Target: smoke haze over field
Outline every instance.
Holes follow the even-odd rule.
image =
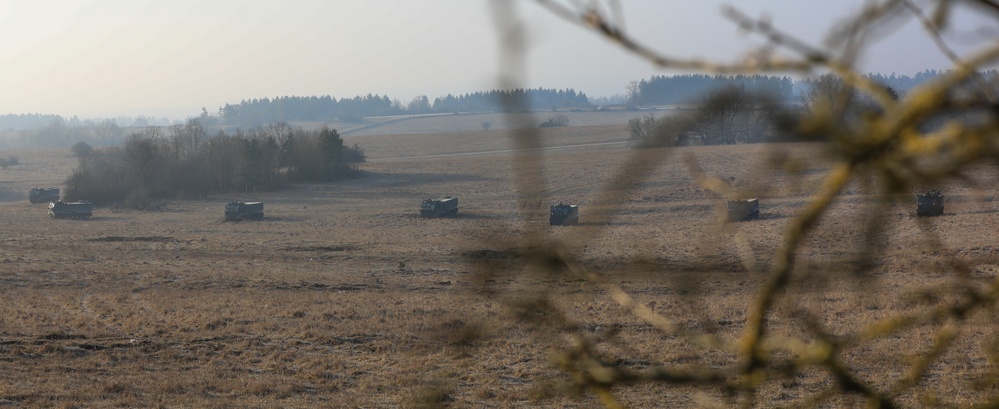
[[[131,115],[180,118],[198,115],[203,107],[213,114],[221,105],[257,98],[293,95],[330,95],[339,98],[378,93],[406,103],[418,95],[435,97],[497,88],[499,28],[492,19],[489,0],[447,1],[376,0],[361,2],[335,2],[312,0],[289,2],[257,1],[80,1],[62,0],[49,2],[8,2],[0,5],[0,64],[5,68],[0,80],[0,113],[43,113],[86,118]],[[561,20],[531,1],[519,1],[516,8],[529,33],[528,72],[524,87],[572,88],[593,97],[623,94],[629,82],[665,73],[588,32]],[[643,0],[622,2],[623,19],[628,32],[658,50],[676,57],[699,57],[730,61],[763,44],[761,38],[741,32],[720,13],[721,1]],[[775,26],[819,46],[826,31],[836,20],[858,10],[863,1],[746,0],[734,5],[753,17],[769,16]],[[926,69],[945,69],[950,65],[941,54],[910,51],[934,49],[919,27],[912,23],[900,27],[860,62],[862,71],[910,74]],[[993,30],[967,12],[958,17],[957,32],[947,36],[960,51],[973,48],[978,30]]]

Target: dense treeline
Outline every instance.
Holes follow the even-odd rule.
[[[332,122],[343,121],[350,122],[358,120],[363,116],[396,115],[405,112],[398,103],[394,104],[388,97],[369,94],[363,97],[345,98],[338,100],[328,95],[319,97],[304,97],[292,96],[246,100],[236,104],[227,104],[220,109],[219,121],[223,125],[243,127],[252,127],[272,123],[297,121]]]
[[[91,120],[80,120],[74,117],[69,120],[53,115],[49,123],[34,129],[6,129],[0,132],[0,148],[22,148],[67,147],[79,142],[83,142],[95,146],[108,146],[122,143],[126,135],[127,130],[118,124],[125,123],[132,127],[144,128],[151,126],[170,126],[170,121],[165,118],[157,119],[141,117],[134,118],[120,117],[115,119]],[[26,122],[23,126],[29,126]]]
[[[0,141],[0,147],[7,148],[42,147],[63,147],[70,146],[75,143],[82,142],[96,146],[105,146],[119,144],[124,140],[125,132],[114,119],[103,120],[97,123],[91,122],[84,124],[73,124],[56,117],[47,126],[37,129],[4,132]]]
[[[41,128],[49,125],[54,121],[64,122],[65,120],[60,115],[44,114],[5,114],[0,116],[0,129],[5,130],[12,130],[35,129]]]
[[[288,96],[247,100],[234,104],[227,104],[219,108],[216,114],[203,109],[197,119],[206,127],[251,128],[275,123],[300,121],[307,122],[356,122],[368,116],[466,112],[499,111],[507,100],[523,101],[531,109],[568,109],[593,107],[584,93],[569,89],[562,90],[538,88],[532,89],[496,90],[438,97],[431,102],[427,96],[419,96],[406,104],[382,95],[368,95],[337,99],[331,96]],[[38,130],[42,133],[19,133],[15,137],[20,140],[17,146],[67,146],[79,141],[103,144],[99,137],[91,137],[90,130],[106,125],[110,120],[117,125],[133,127],[166,126],[173,124],[168,118],[126,117],[98,120],[81,120],[75,117],[67,119],[58,115],[36,114],[0,115],[0,130],[9,131]]]
[[[96,204],[116,204],[139,209],[148,208],[159,200],[175,198],[203,198],[213,194],[274,190],[289,182],[327,182],[357,175],[357,165],[365,160],[364,154],[357,146],[345,147],[337,131],[332,129],[304,130],[281,124],[228,134],[222,131],[210,137],[198,120],[192,119],[185,124],[162,128],[151,128],[129,135],[124,145],[91,150],[74,147],[73,151],[79,155],[79,164],[66,182],[65,198],[72,200],[89,200]]]
[[[682,146],[687,145],[725,145],[781,141],[826,140],[833,134],[844,134],[863,125],[867,119],[880,114],[881,108],[872,97],[849,86],[839,76],[827,74],[809,81],[807,90],[799,95],[795,104],[788,104],[778,95],[764,91],[754,91],[743,83],[733,82],[710,92],[696,103],[698,109],[674,112],[658,117],[650,115],[629,120],[628,127],[631,138],[638,147]],[[800,125],[801,118],[816,114],[816,109],[836,116],[836,129],[815,129],[805,132]],[[895,99],[902,98],[892,87],[885,87],[886,91]]]
[[[711,92],[734,84],[755,95],[765,95],[778,101],[793,102],[810,91],[817,78],[793,79],[786,77],[755,75],[722,76],[718,75],[690,74],[689,75],[655,76],[628,85],[628,95],[592,99],[585,94],[571,89],[531,89],[495,90],[437,97],[432,100],[425,96],[418,96],[406,104],[382,95],[368,95],[337,99],[331,96],[290,96],[245,100],[235,104],[226,104],[213,113],[205,109],[196,117],[205,128],[246,129],[281,122],[357,122],[368,116],[500,111],[508,100],[523,102],[531,110],[568,109],[588,109],[596,105],[620,104],[641,105],[695,104]],[[46,114],[0,114],[0,131],[5,131],[0,140],[0,147],[44,147],[67,146],[80,141],[96,145],[119,144],[124,136],[116,127],[170,126],[183,123],[166,118],[132,117],[86,120]],[[904,95],[908,90],[941,74],[935,70],[925,70],[912,76],[891,74],[868,74],[869,78]]]
[[[203,112],[201,120],[208,125],[254,127],[270,123],[300,121],[319,122],[356,122],[367,116],[488,111],[498,111],[509,100],[525,101],[530,109],[573,108],[587,108],[591,106],[586,95],[572,90],[538,89],[497,90],[439,97],[431,101],[425,96],[418,96],[404,106],[399,100],[390,100],[388,96],[371,95],[337,99],[331,96],[311,97],[290,96],[247,100],[221,107],[217,116]]]
[[[523,101],[530,110],[569,109],[585,109],[600,105],[627,103],[633,105],[694,104],[710,92],[732,85],[737,85],[754,94],[767,95],[778,100],[792,101],[808,91],[815,79],[792,80],[788,77],[753,75],[724,76],[718,75],[690,74],[691,75],[655,76],[632,83],[628,88],[628,95],[592,99],[584,93],[569,89],[530,89],[498,90],[441,96],[432,100],[425,96],[419,96],[405,104],[388,96],[371,94],[339,99],[329,96],[288,96],[247,100],[222,106],[215,113],[204,109],[197,117],[205,127],[250,128],[279,122],[356,122],[369,116],[441,113],[500,111],[507,100]],[[94,135],[93,130],[106,125],[107,120],[124,127],[168,126],[179,122],[167,118],[135,117],[84,120],[47,114],[0,114],[0,131],[40,131],[4,135],[20,140],[16,143],[6,143],[11,146],[66,146],[78,141],[104,145],[103,135]],[[903,94],[913,87],[941,74],[934,70],[925,70],[913,76],[869,74],[870,78]]]
[[[690,74],[691,75],[655,76],[633,83],[629,88],[628,103],[638,105],[697,104],[710,93],[732,85],[738,86],[750,93],[785,102],[796,102],[801,96],[809,94],[810,90],[820,77],[813,78],[793,79],[786,77],[756,75],[752,76],[741,75],[733,76]],[[912,76],[892,74],[888,75],[874,73],[865,76],[877,83],[890,87],[902,96],[911,89],[943,73],[936,70],[925,70]]]
[[[691,75],[656,76],[633,83],[629,91],[629,98],[631,103],[637,105],[680,104],[693,104],[701,100],[710,92],[732,86],[737,86],[754,95],[765,95],[773,99],[789,101],[794,99],[792,78],[788,77],[765,76],[761,75],[747,76],[743,75],[733,76],[690,74]]]
[[[501,106],[509,106],[510,102],[519,101],[526,104],[531,110],[546,109],[574,109],[591,108],[592,104],[584,93],[575,91],[571,89],[566,90],[544,89],[520,89],[503,91],[497,90],[467,94],[457,96],[449,95],[437,98],[433,101],[432,111],[437,113],[458,112],[476,112],[501,110]]]
[[[827,140],[835,135],[851,134],[882,113],[882,106],[870,95],[850,86],[836,75],[826,74],[805,82],[807,86],[797,97],[794,104],[788,104],[772,93],[755,91],[745,83],[733,82],[711,92],[696,102],[697,110],[673,112],[657,118],[651,115],[630,119],[628,127],[632,140],[640,147],[733,144],[796,140]],[[989,70],[950,87],[947,97],[951,106],[980,106],[999,90],[999,71]],[[920,126],[925,132],[940,127],[948,122],[973,123],[982,121],[981,113],[966,109],[959,113],[943,110],[922,120]],[[912,87],[912,83],[893,76],[869,76],[873,80],[882,85],[889,96],[897,100],[905,97],[904,92],[910,88],[898,89],[894,87]],[[811,130],[803,134],[798,120],[803,117],[819,115],[834,115],[833,127]],[[916,77],[921,81],[929,80],[940,73],[928,71]]]
[[[875,82],[891,88],[901,94],[905,94],[911,89],[934,78],[943,73],[937,70],[924,70],[912,76],[891,74],[890,75],[876,74],[865,75]]]
[[[124,126],[138,127],[155,126],[168,126],[174,122],[167,118],[156,118],[140,116],[136,117],[123,117],[99,119],[81,119],[77,117],[65,118],[59,115],[49,114],[2,114],[0,118],[0,131],[37,130],[47,128],[64,128],[72,131],[97,127],[106,122],[111,121]]]

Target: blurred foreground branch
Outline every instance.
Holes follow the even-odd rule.
[[[820,185],[787,225],[780,246],[766,267],[766,274],[749,304],[740,337],[734,338],[685,326],[642,303],[614,281],[609,272],[593,269],[539,230],[530,238],[524,258],[535,261],[524,267],[525,274],[539,274],[545,280],[556,280],[562,270],[599,288],[624,311],[655,330],[660,338],[683,338],[691,348],[731,356],[731,365],[709,368],[663,362],[640,372],[613,362],[624,357],[598,348],[548,297],[545,286],[536,287],[529,305],[540,313],[521,317],[562,316],[553,332],[570,331],[555,360],[581,391],[592,392],[607,407],[622,407],[621,399],[633,385],[650,384],[691,387],[720,393],[721,405],[758,406],[764,393],[773,393],[773,384],[795,380],[802,374],[818,370],[826,374],[828,383],[798,402],[809,405],[859,398],[868,407],[898,407],[920,395],[923,403],[938,404],[942,400],[920,389],[927,374],[953,348],[959,335],[973,325],[970,317],[991,313],[999,296],[999,280],[991,278],[984,282],[968,279],[969,263],[949,263],[955,285],[928,288],[921,296],[924,303],[908,314],[876,318],[856,329],[831,331],[823,322],[830,318],[800,310],[793,314],[796,331],[784,335],[771,329],[788,303],[794,304],[790,290],[795,282],[817,275],[799,260],[814,229],[849,184],[859,182],[872,191],[875,203],[866,217],[869,233],[853,267],[842,266],[859,277],[879,265],[878,237],[887,231],[887,205],[925,186],[951,180],[966,180],[970,166],[999,160],[999,112],[991,89],[966,92],[969,82],[984,81],[979,72],[999,60],[999,38],[966,55],[957,55],[941,36],[955,7],[973,5],[999,23],[999,6],[991,1],[924,1],[932,16],[924,15],[922,7],[909,0],[869,1],[861,11],[830,30],[833,50],[813,46],[784,33],[764,19],[755,19],[730,6],[722,11],[735,25],[768,41],[765,50],[744,61],[719,63],[673,56],[656,51],[628,35],[619,16],[611,15],[619,7],[617,3],[535,0],[550,12],[616,43],[658,67],[725,74],[771,71],[806,73],[825,71],[834,74],[850,91],[869,96],[878,108],[863,111],[845,124],[842,113],[851,106],[817,98],[788,130],[797,137],[823,140],[833,164]],[[872,46],[874,36],[890,19],[914,18],[954,64],[953,68],[901,98],[855,69],[852,63]],[[847,364],[851,351],[895,337],[909,336],[916,330],[930,346],[913,357],[895,357],[909,363],[907,372],[892,379],[869,379]],[[664,159],[664,151],[636,151],[594,202],[594,224],[580,227],[582,237],[598,237],[615,209],[623,205],[621,190],[639,185]],[[505,41],[504,85],[514,85],[523,75],[523,52],[526,42],[510,3],[493,2]],[[544,188],[529,176],[541,171],[543,158],[534,151],[516,158],[517,182],[524,201],[540,203]],[[687,160],[698,187],[725,197],[737,196],[736,188],[703,172],[693,157]],[[519,148],[537,147],[538,132],[526,124],[515,138]],[[968,402],[997,407],[999,398],[985,387]],[[756,270],[751,247],[744,243],[741,256],[748,269]],[[632,124],[636,132],[653,129],[652,117]],[[999,361],[999,344],[981,346],[993,359]],[[993,364],[991,376],[981,385],[999,385],[999,373]],[[934,128],[926,125],[942,117],[944,125]],[[775,55],[774,49],[786,50],[792,57]]]

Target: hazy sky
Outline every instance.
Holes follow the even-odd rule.
[[[407,102],[419,94],[434,97],[497,88],[499,37],[489,0],[373,0],[359,1],[305,0],[278,1],[266,0],[52,0],[48,1],[0,1],[0,113],[42,113],[85,118],[125,115],[165,116],[180,119],[198,114],[203,106],[213,113],[222,105],[246,99],[294,95],[330,95],[340,98],[372,93]],[[743,34],[720,14],[721,4],[731,4],[753,16],[769,15],[774,25],[818,45],[832,23],[860,7],[862,0],[695,0],[620,0],[628,32],[656,49],[673,56],[716,58],[728,61],[763,43],[757,36]],[[564,22],[532,2],[516,0],[516,8],[529,34],[527,87],[572,88],[594,97],[625,93],[627,83],[664,72],[580,28]],[[863,70],[910,75],[921,70],[947,68],[947,61],[932,46],[916,24],[905,25],[863,60]],[[953,40],[963,44],[972,42],[979,31],[996,29],[965,15]]]

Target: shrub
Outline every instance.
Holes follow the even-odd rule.
[[[92,153],[93,149],[90,145],[86,143],[81,141],[74,144],[71,148],[72,153],[77,157],[84,157],[88,156]]]
[[[10,166],[18,165],[19,163],[18,157],[10,156],[6,158],[0,158],[0,168],[4,169],[5,170]]]
[[[569,121],[568,117],[563,114],[557,114],[550,117],[545,121],[540,124],[541,128],[566,126]]]
[[[651,114],[644,117],[634,118],[628,122],[630,136],[636,147],[642,148],[663,147],[672,147],[686,145],[697,135],[694,116],[684,113],[656,117]]]

